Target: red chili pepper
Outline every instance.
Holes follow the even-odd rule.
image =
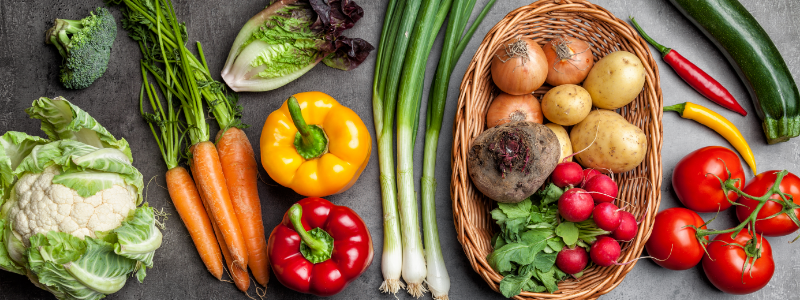
[[[642,30],[633,17],[630,17],[631,21],[642,37],[646,40],[661,52],[663,60],[672,67],[680,77],[701,94],[710,100],[726,108],[745,116],[748,114],[727,90],[717,81],[701,69],[672,49],[659,44],[652,39]]]
[[[330,296],[338,293],[365,271],[371,263],[374,255],[371,237],[363,220],[352,210],[344,206],[337,206],[324,199],[318,198],[305,198],[292,206],[285,214],[282,221],[272,232],[269,239],[268,252],[271,266],[278,280],[285,286],[296,291],[321,296]]]

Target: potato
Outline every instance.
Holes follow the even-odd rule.
[[[583,88],[579,86],[571,84],[565,84],[553,88],[544,95],[541,106],[544,116],[550,121],[557,124],[565,126],[570,126],[576,124],[584,119],[589,114],[592,104],[592,100],[590,94]]]
[[[474,139],[469,150],[467,165],[469,175],[476,188],[489,198],[502,203],[517,203],[527,198],[537,191],[553,171],[558,163],[559,151],[559,144],[558,139],[554,133],[542,124],[523,121],[517,121],[503,124],[486,130]]]
[[[626,172],[635,168],[644,160],[647,149],[647,138],[641,129],[631,124],[620,115],[613,111],[599,109],[592,111],[584,120],[573,127],[570,136],[573,149],[580,149],[589,148],[575,156],[576,160],[584,167],[610,171],[616,173]]]
[[[559,163],[564,162],[565,158],[573,154],[572,146],[568,132],[560,125],[553,123],[549,123],[544,125],[552,130],[555,134],[558,139],[560,146],[560,153]],[[573,161],[573,157],[569,157],[566,161]]]
[[[597,62],[588,74],[583,86],[590,94],[594,106],[601,108],[613,110],[624,106],[633,101],[640,93],[644,87],[645,79],[645,71],[642,63],[640,59],[632,53],[625,51],[616,51],[604,57]]]

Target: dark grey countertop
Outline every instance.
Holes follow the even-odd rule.
[[[43,135],[36,120],[28,119],[24,111],[36,97],[64,96],[87,111],[116,136],[126,138],[131,144],[136,166],[148,180],[157,175],[147,192],[147,200],[152,206],[164,208],[173,215],[167,221],[162,248],[156,253],[155,264],[142,285],[131,279],[123,289],[107,299],[247,299],[233,284],[217,282],[205,269],[163,186],[166,169],[151,134],[138,114],[136,105],[141,81],[138,49],[121,28],[105,75],[87,89],[78,91],[65,90],[57,80],[60,58],[56,51],[43,43],[43,35],[54,18],[80,18],[102,2],[69,0],[49,1],[4,0],[0,5],[0,133],[11,130]],[[746,88],[719,51],[666,0],[594,0],[622,19],[633,14],[652,37],[665,45],[673,47],[717,79],[732,93],[750,114],[745,118],[716,106],[692,90],[658,58],[665,105],[691,101],[710,107],[735,123],[752,146],[760,170],[785,169],[800,174],[800,139],[776,145],[767,145]],[[638,262],[621,285],[603,298],[616,299],[714,299],[725,298],[796,299],[800,281],[800,245],[788,243],[792,237],[770,238],[776,262],[776,272],[768,286],[749,296],[733,296],[722,293],[711,285],[699,267],[680,272],[666,270],[646,259]],[[500,0],[486,18],[456,67],[449,91],[437,162],[437,211],[440,239],[452,282],[451,299],[502,299],[471,268],[455,235],[449,193],[452,129],[459,84],[470,60],[486,32],[507,13],[531,0]],[[324,91],[357,112],[372,132],[371,88],[375,57],[373,53],[362,66],[347,73],[320,65],[299,79],[277,90],[261,93],[241,93],[241,103],[245,107],[244,122],[251,125],[246,131],[257,152],[260,131],[267,116],[292,94],[313,90]],[[175,1],[179,19],[188,25],[190,41],[201,41],[212,73],[221,69],[232,42],[244,22],[263,8],[268,1]],[[349,206],[362,216],[372,233],[376,256],[370,268],[334,299],[395,299],[377,291],[381,282],[380,255],[383,241],[377,151],[373,151],[371,161],[357,183],[349,191],[327,198],[336,204]],[[698,124],[670,113],[664,116],[662,209],[680,205],[671,188],[672,167],[686,154],[700,147],[710,145],[730,146],[721,136]],[[800,2],[793,0],[741,0],[773,39],[796,79],[800,73],[800,22],[795,18],[800,12]],[[270,231],[289,207],[302,197],[266,177],[266,184],[259,184],[265,228]],[[345,35],[363,38],[377,46],[387,0],[359,0],[366,16]],[[0,271],[0,300],[53,299],[51,295],[33,286],[25,277]],[[274,279],[268,284],[267,299],[313,299],[317,297],[290,291]],[[710,226],[720,228],[734,225],[735,215],[727,210]],[[435,69],[441,47],[441,35],[428,63],[428,85]],[[418,135],[416,162],[421,165],[423,135]],[[412,299],[403,291],[396,296],[402,299]],[[113,8],[113,12],[119,21],[119,9]],[[714,214],[703,214],[707,221]],[[488,0],[479,0],[478,8]]]

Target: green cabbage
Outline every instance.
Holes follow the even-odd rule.
[[[154,210],[146,204],[141,206],[143,185],[141,173],[133,166],[130,148],[125,139],[117,139],[86,112],[59,96],[55,99],[39,98],[26,112],[33,118],[41,120],[41,127],[49,139],[31,136],[21,132],[9,131],[0,137],[0,269],[28,276],[35,285],[52,293],[59,299],[99,299],[122,288],[130,276],[135,275],[140,283],[144,280],[147,268],[152,268],[155,250],[161,246],[162,234],[158,228]],[[59,184],[75,191],[79,196],[86,198],[114,186],[124,187],[135,196],[130,199],[136,208],[130,211],[118,227],[107,231],[96,231],[82,239],[67,233],[52,230],[34,234],[26,242],[14,229],[14,215],[10,215],[13,207],[19,202],[16,191],[18,180],[27,174],[38,174],[49,168],[57,168],[58,172],[51,180],[51,185]]]

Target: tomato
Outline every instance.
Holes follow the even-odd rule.
[[[687,155],[675,166],[672,178],[673,187],[681,203],[688,208],[697,212],[704,213],[718,212],[727,209],[732,205],[728,200],[735,201],[737,196],[735,192],[729,192],[727,200],[722,189],[718,177],[724,181],[728,179],[726,168],[731,172],[731,177],[740,180],[740,188],[745,186],[744,172],[738,156],[730,149],[718,146],[709,146],[697,150]]]
[[[767,201],[758,213],[755,227],[755,231],[766,236],[782,236],[787,235],[797,230],[798,226],[789,218],[787,214],[781,214],[769,219],[764,219],[777,213],[784,209],[782,205],[773,201]],[[778,171],[772,170],[757,175],[743,190],[746,194],[756,197],[761,197],[772,187],[776,179]],[[780,184],[780,188],[781,192],[791,194],[795,204],[800,204],[800,178],[792,173],[788,173],[783,179]],[[744,197],[739,197],[738,202],[744,206],[736,206],[736,212],[738,219],[742,222],[751,215],[753,211],[760,202]],[[795,209],[795,214],[800,219],[800,209]],[[779,195],[773,195],[771,199],[780,199]]]
[[[695,236],[696,230],[693,228],[684,226],[693,225],[699,228],[705,229],[704,222],[702,218],[695,212],[685,208],[676,207],[667,209],[660,212],[656,215],[651,235],[645,246],[649,255],[653,257],[655,263],[665,268],[673,270],[685,270],[694,267],[700,262],[703,257],[704,253],[702,246]]]
[[[761,256],[746,267],[743,275],[743,267],[747,257],[744,248],[728,244],[734,243],[744,246],[753,238],[747,230],[742,230],[735,239],[731,239],[731,233],[719,234],[707,247],[708,255],[703,258],[702,264],[704,272],[711,283],[721,291],[732,294],[748,294],[759,290],[768,284],[773,274],[775,269],[770,243],[758,233],[755,238],[761,248]]]

